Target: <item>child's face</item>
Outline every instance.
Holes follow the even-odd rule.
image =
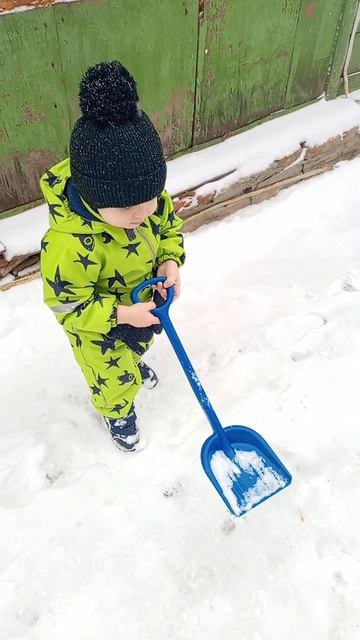
[[[157,208],[157,198],[154,198],[153,200],[133,206],[125,208],[99,208],[98,210],[104,221],[113,226],[128,229],[134,228],[140,225],[145,219],[147,217],[153,214]]]

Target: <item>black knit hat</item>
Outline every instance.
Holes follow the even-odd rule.
[[[149,201],[158,196],[164,188],[166,177],[166,164],[159,135],[147,115],[138,106],[138,96],[135,80],[123,65],[116,61],[99,63],[85,72],[80,84],[80,107],[83,115],[75,124],[71,134],[70,147],[70,157],[71,175],[82,197],[95,208],[116,207],[126,207]]]

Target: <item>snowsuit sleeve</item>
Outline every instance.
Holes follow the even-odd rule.
[[[165,260],[175,260],[180,267],[185,262],[185,256],[183,236],[180,232],[183,222],[181,218],[176,215],[171,197],[166,191],[163,192],[164,204],[164,209],[161,217],[160,232],[160,242],[157,255],[157,265],[160,266]]]
[[[99,257],[96,252],[88,253],[79,250],[72,237],[67,235],[67,241],[64,243],[64,235],[50,229],[42,240],[41,269],[43,283],[44,301],[54,313],[58,321],[67,330],[93,332],[107,334],[112,327],[116,326],[117,301],[115,295],[108,293],[102,293],[97,290],[96,285],[101,267]]]

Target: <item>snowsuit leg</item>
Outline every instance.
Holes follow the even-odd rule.
[[[123,418],[130,412],[136,396],[142,384],[141,376],[138,365],[140,357],[121,341],[112,339],[102,334],[66,331],[68,336],[77,362],[81,368],[91,393],[92,404],[101,415],[113,418]],[[142,343],[145,349],[149,348],[149,344]]]

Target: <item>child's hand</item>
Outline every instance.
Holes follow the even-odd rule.
[[[157,307],[153,301],[150,302],[142,303],[137,303],[131,306],[122,305],[118,305],[117,310],[117,320],[118,324],[127,324],[139,328],[148,327],[155,324],[160,324],[160,320],[150,312]]]
[[[163,262],[160,266],[157,271],[157,276],[159,277],[163,276],[166,277],[166,281],[162,283],[158,283],[156,287],[161,296],[166,300],[167,293],[166,289],[174,285],[175,287],[175,299],[179,297],[181,285],[179,268],[177,262],[173,260],[168,260]]]

